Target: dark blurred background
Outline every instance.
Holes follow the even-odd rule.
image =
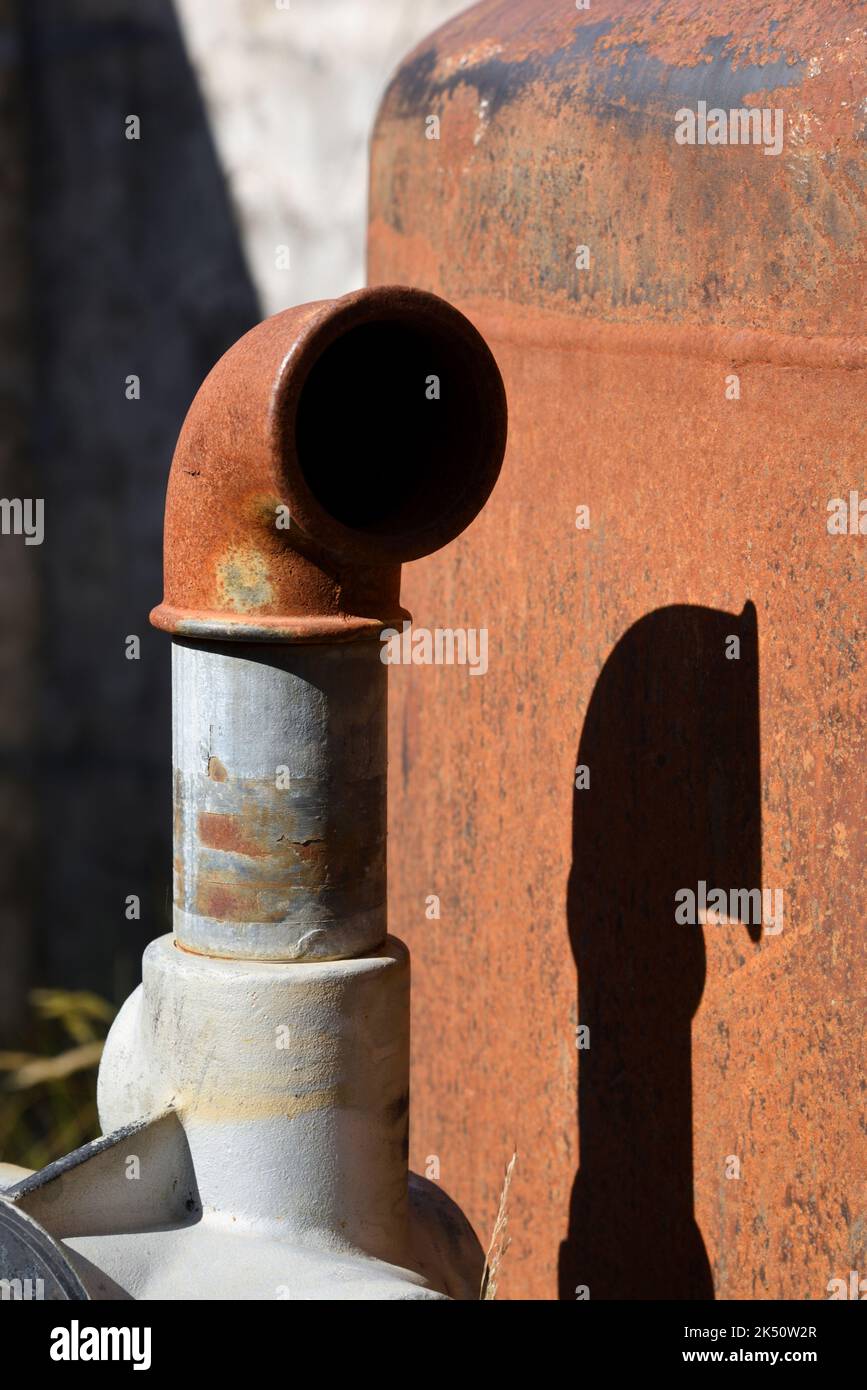
[[[61,1100],[27,1086],[27,1051],[82,1046],[103,1032],[113,1009],[138,981],[143,946],[170,924],[170,643],[148,626],[148,612],[161,595],[161,537],[165,482],[178,429],[200,381],[223,351],[261,316],[200,94],[170,1],[18,4],[0,0],[0,44],[4,73],[0,119],[0,383],[3,428],[0,437],[0,496],[45,500],[45,537],[42,546],[26,546],[21,535],[0,537],[0,1044],[6,1050],[7,1094],[0,1098],[0,1155],[26,1162]],[[89,1010],[81,999],[30,995],[35,984],[97,995]],[[126,139],[128,115],[140,118],[142,139]],[[127,637],[140,638],[140,659],[127,659]],[[140,380],[140,399],[129,399],[127,377]],[[127,912],[131,894],[140,900],[138,920]]]

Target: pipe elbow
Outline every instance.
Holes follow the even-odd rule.
[[[506,438],[506,398],[499,370],[483,338],[460,312],[432,293],[388,285],[290,309],[264,321],[239,340],[216,364],[195,397],[179,436],[168,484],[164,544],[164,600],[150,615],[155,626],[179,635],[209,640],[334,641],[370,635],[407,616],[399,604],[400,565],[446,545],[468,526],[488,498],[501,468]]]

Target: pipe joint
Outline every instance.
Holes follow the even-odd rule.
[[[475,518],[494,486],[502,462],[506,432],[505,395],[498,368],[484,340],[462,313],[432,294],[403,287],[378,287],[284,311],[252,329],[219,360],[196,395],[181,431],[170,474],[165,521],[165,585],[163,602],[150,615],[155,626],[180,636],[219,641],[315,642],[370,637],[407,616],[399,603],[400,564],[435,551],[457,536]]]

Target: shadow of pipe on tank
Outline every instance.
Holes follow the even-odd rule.
[[[589,770],[588,787],[577,773],[573,804],[573,859],[567,895],[568,931],[578,979],[579,1076],[578,1115],[580,1159],[571,1197],[568,1232],[559,1249],[560,1299],[713,1299],[712,1270],[694,1214],[691,1025],[701,999],[706,975],[705,931],[733,931],[745,948],[759,939],[762,924],[688,925],[675,921],[677,890],[761,888],[761,809],[757,619],[750,601],[739,615],[683,604],[647,614],[622,636],[606,662],[591,696],[575,764]]]

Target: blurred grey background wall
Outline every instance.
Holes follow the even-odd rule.
[[[393,71],[409,50],[453,15],[468,8],[472,0],[289,0],[287,9],[270,0],[177,0],[177,9],[193,65],[206,102],[211,128],[239,216],[243,247],[266,314],[304,300],[341,294],[364,284],[364,244],[367,192],[367,146],[379,100]],[[289,269],[278,269],[275,252],[283,245],[290,249]]]
[[[92,989],[118,1002],[138,979],[140,952],[170,922],[169,642],[149,628],[146,614],[161,595],[161,527],[165,482],[177,431],[196,388],[218,356],[256,320],[294,302],[340,294],[363,283],[367,142],[380,94],[399,59],[422,37],[466,5],[449,0],[110,0],[0,0],[0,404],[0,498],[44,498],[45,541],[28,547],[20,534],[0,535],[0,1045],[16,1043],[27,1023],[27,991],[34,983]],[[129,637],[141,639],[137,659],[128,659]]]

